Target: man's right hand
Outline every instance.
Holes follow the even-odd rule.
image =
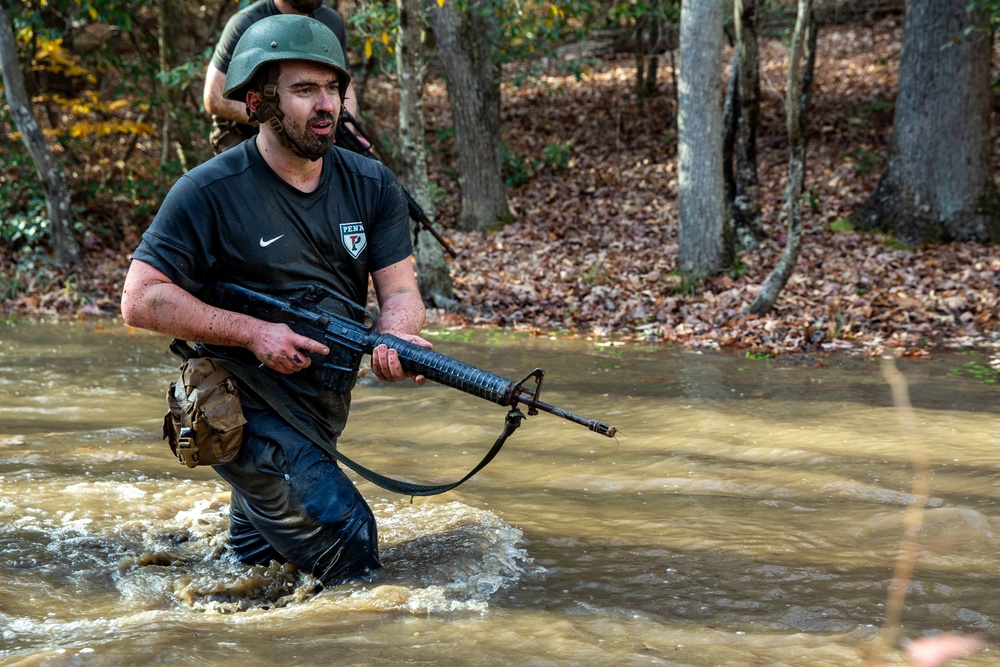
[[[249,347],[263,366],[284,374],[290,374],[308,368],[311,362],[309,354],[316,353],[326,356],[330,351],[328,347],[319,342],[296,333],[286,324],[260,321],[260,327],[253,337]]]

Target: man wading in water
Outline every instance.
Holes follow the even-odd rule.
[[[289,327],[212,306],[197,297],[205,287],[219,280],[287,300],[315,282],[364,304],[371,275],[380,309],[379,329],[429,349],[430,343],[418,336],[426,317],[412,267],[406,203],[397,180],[382,164],[334,146],[335,127],[350,79],[340,42],[324,24],[301,15],[277,15],[253,23],[239,40],[225,81],[225,98],[245,102],[248,114],[261,125],[260,133],[183,175],[171,189],[133,257],[123,290],[122,311],[126,323],[196,343],[198,355],[224,359],[266,379],[294,415],[334,443],[347,423],[351,392],[338,394],[322,388],[309,354],[328,354],[326,346],[293,332]],[[379,570],[375,519],[368,505],[334,460],[287,422],[260,396],[241,386],[240,395],[246,420],[241,451],[233,462],[213,467],[231,485],[230,548],[242,563],[289,562],[331,586]],[[395,353],[381,345],[372,354],[371,369],[381,380],[400,381],[408,377]]]

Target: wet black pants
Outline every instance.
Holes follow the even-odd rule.
[[[232,487],[230,522],[230,546],[242,563],[266,565],[271,559],[291,563],[301,570],[307,571],[330,587],[352,578],[366,576],[380,569],[377,546],[377,529],[373,513],[354,485],[333,459],[269,408],[250,400],[243,400],[247,421],[240,455],[235,461],[214,468]]]

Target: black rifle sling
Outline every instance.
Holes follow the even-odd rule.
[[[337,450],[335,446],[319,435],[309,426],[292,413],[280,396],[280,390],[272,385],[260,374],[227,360],[215,358],[216,362],[228,370],[248,388],[269,404],[286,422],[334,458],[365,479],[390,492],[412,496],[426,496],[437,495],[453,489],[472,477],[494,459],[508,438],[520,425],[524,415],[517,407],[512,407],[507,414],[503,431],[482,460],[468,473],[456,482],[438,485],[426,485],[407,482],[391,478],[375,472],[359,464]]]

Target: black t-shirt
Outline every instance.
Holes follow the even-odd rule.
[[[227,73],[234,50],[240,38],[250,25],[266,17],[277,15],[281,13],[275,5],[273,0],[259,0],[235,14],[227,21],[210,62],[223,73]],[[330,28],[340,41],[348,71],[350,67],[348,59],[346,34],[343,20],[339,13],[324,4],[308,16],[322,22]]]
[[[220,280],[286,300],[314,283],[340,293],[362,306],[367,300],[369,274],[409,257],[412,253],[406,200],[394,175],[381,163],[335,147],[324,157],[320,184],[313,192],[303,193],[285,182],[266,163],[252,138],[184,174],[170,190],[132,258],[151,264],[184,289],[196,295],[206,286]],[[290,375],[271,373],[271,377],[300,404],[296,406],[319,421],[319,426],[338,435],[346,421],[350,395],[336,396],[320,388],[316,362],[309,369]],[[229,358],[253,369],[260,365],[253,354],[242,348],[205,346],[212,355]]]

